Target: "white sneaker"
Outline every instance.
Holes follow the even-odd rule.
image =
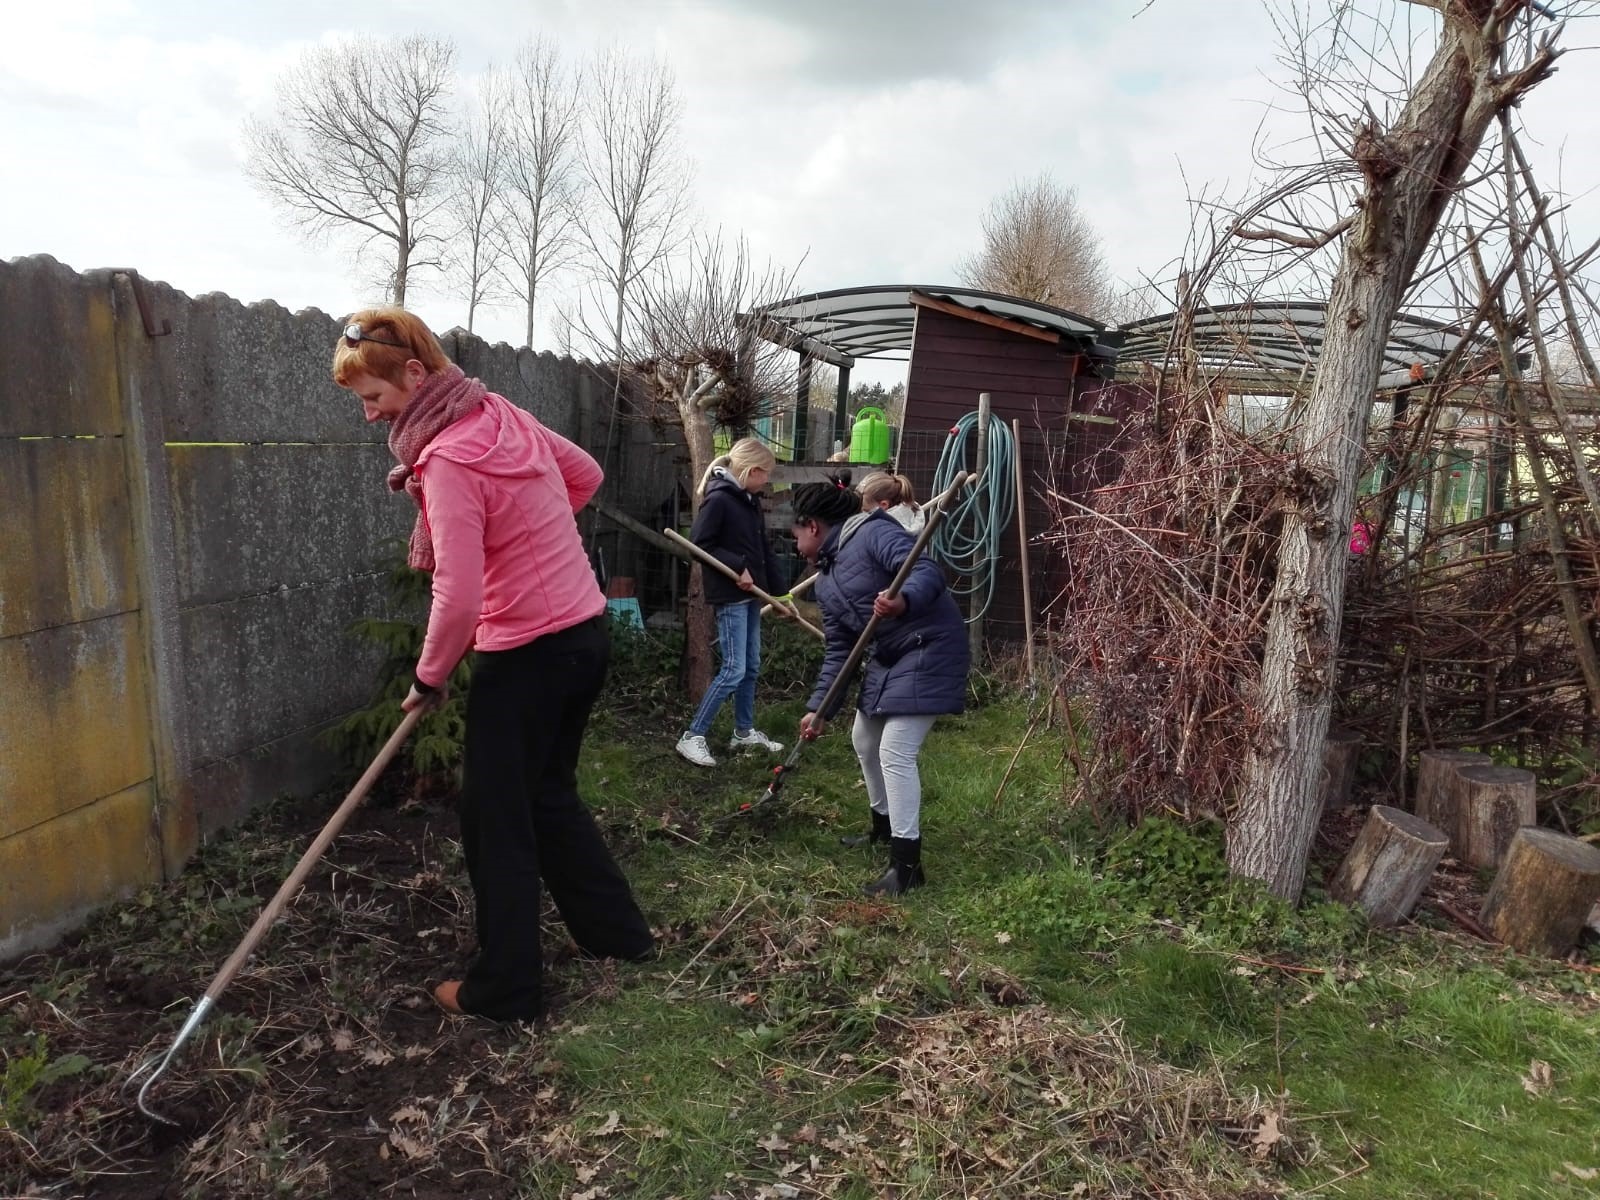
[[[713,767],[717,765],[716,760],[711,754],[705,737],[685,732],[677,742],[675,748],[678,754],[695,765],[705,767]]]
[[[730,749],[736,750],[754,748],[759,748],[775,753],[783,751],[785,744],[774,741],[757,729],[753,729],[743,735],[736,733],[729,742]]]

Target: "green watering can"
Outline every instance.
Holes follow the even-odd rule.
[[[864,406],[858,411],[852,429],[850,443],[850,458],[851,462],[878,465],[887,463],[890,457],[890,436],[885,414],[882,409],[872,406]]]

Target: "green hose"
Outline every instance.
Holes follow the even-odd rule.
[[[1002,537],[1014,517],[1016,454],[1015,440],[1007,423],[990,412],[986,471],[976,488],[966,489],[930,542],[927,552],[957,575],[966,577],[967,582],[950,588],[965,609],[970,598],[981,597],[981,604],[967,619],[969,624],[985,615],[992,604]],[[948,487],[961,470],[976,470],[976,463],[968,463],[967,438],[975,438],[978,414],[973,412],[963,415],[951,430],[936,468],[933,490],[936,495]]]

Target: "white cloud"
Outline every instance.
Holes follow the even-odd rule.
[[[1264,118],[1279,141],[1305,128],[1303,119],[1270,111],[1284,96],[1272,21],[1254,0],[1061,3],[1057,0],[998,0],[983,8],[959,0],[665,0],[645,6],[636,0],[455,0],[447,6],[412,0],[362,14],[362,32],[382,36],[422,31],[456,38],[464,72],[477,73],[535,31],[554,37],[573,60],[611,42],[663,56],[675,69],[685,101],[684,146],[699,168],[695,205],[707,224],[747,233],[757,253],[791,265],[807,255],[800,284],[811,290],[886,282],[945,282],[976,242],[982,209],[1013,181],[1046,169],[1073,186],[1102,235],[1112,270],[1127,278],[1158,271],[1181,251],[1190,222],[1185,191],[1210,184],[1237,194],[1252,172],[1252,141]],[[340,246],[307,247],[253,190],[241,172],[243,116],[270,105],[275,77],[309,44],[349,35],[352,11],[306,0],[225,7],[202,0],[85,0],[8,12],[9,53],[0,65],[0,151],[19,185],[0,193],[0,256],[47,251],[79,268],[131,264],[184,288],[342,311],[372,298]],[[1581,242],[1600,234],[1600,83],[1587,52],[1575,51],[1520,109],[1543,182],[1573,199],[1567,216]],[[460,321],[465,306],[449,297],[425,295],[416,306],[441,327]],[[486,319],[490,335],[514,337],[521,321],[509,310]],[[1405,4],[1384,7],[1411,37],[1423,29]]]

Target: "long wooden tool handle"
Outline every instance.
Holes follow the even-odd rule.
[[[213,1003],[231,982],[286,906],[294,897],[313,868],[424,714],[424,709],[420,706],[407,714],[276,892],[260,913],[252,926],[214,978],[203,995]]]
[[[818,576],[814,573],[799,581],[790,589],[789,596],[791,600],[799,597],[813,587]],[[762,615],[774,610],[789,611],[788,607],[776,602],[763,606]]]
[[[963,471],[958,473],[951,485],[924,508],[928,513],[923,527],[917,535],[912,548],[885,591],[891,599],[897,596],[945,515],[947,507],[959,491],[970,482],[975,483],[979,477]],[[831,720],[851,679],[875,633],[881,619],[875,611],[853,647],[844,665],[835,677],[816,712],[825,720]]]
[[[1018,533],[1024,622],[1025,626],[1025,648],[1028,679],[1031,687],[1035,678],[1035,655],[1033,641],[1033,616],[1031,603],[1031,577],[1026,513],[1027,485],[1022,459],[1022,444],[1019,419],[1012,419],[1016,497],[1015,501]]]
[[[699,546],[671,529],[663,529],[663,534],[701,562],[715,569],[736,583],[740,575]],[[792,611],[780,605],[771,595],[757,587],[749,588],[752,595],[768,604],[784,608],[785,613]],[[825,638],[821,630],[796,614],[791,614],[793,619],[821,640]]]

